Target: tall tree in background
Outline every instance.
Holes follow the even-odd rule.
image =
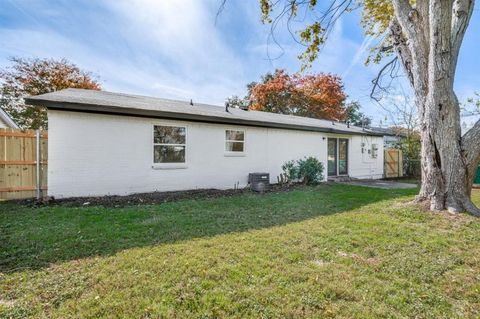
[[[347,103],[346,108],[347,115],[346,117],[346,121],[353,125],[361,127],[369,127],[371,124],[372,120],[363,113],[360,111],[361,107],[360,103],[357,101],[354,101]]]
[[[71,63],[64,59],[59,60],[47,59],[25,59],[16,57],[11,59],[13,66],[0,70],[0,106],[11,115],[14,120],[23,128],[28,129],[35,129],[40,128],[47,129],[47,116],[46,109],[25,105],[23,98],[29,95],[38,95],[68,88],[79,88],[97,90],[101,89],[100,85],[97,81],[93,79],[90,73],[80,70],[76,65]]]
[[[247,110],[249,109],[251,105],[251,101],[252,91],[254,87],[259,83],[256,82],[252,82],[248,84],[247,85],[247,94],[245,97],[241,98],[235,95],[231,97],[227,98],[226,103],[231,107]],[[267,76],[268,77],[272,75],[268,72],[266,76],[262,76],[262,82],[264,82]]]
[[[342,121],[346,119],[347,114],[347,110],[345,106],[345,98],[346,98],[340,78],[336,76],[328,74],[302,75],[297,74],[291,75],[283,70],[276,70],[273,74],[269,73],[263,76],[261,83],[252,83],[247,86],[248,94],[243,100],[235,96],[226,101],[232,106],[242,108],[248,107],[251,110],[261,111],[315,118]]]
[[[480,161],[480,120],[465,135],[461,135],[460,114],[460,106],[453,88],[459,52],[474,8],[475,0],[425,0],[419,1],[401,0],[327,1],[307,0],[259,0],[264,22],[271,23],[273,27],[280,25],[279,20],[285,18],[288,24],[292,22],[298,23],[297,14],[313,13],[309,19],[301,19],[307,22],[300,34],[300,39],[307,46],[301,58],[307,66],[315,60],[332,27],[341,15],[361,6],[363,11],[363,25],[368,35],[377,37],[379,41],[372,51],[372,62],[379,62],[389,56],[394,56],[382,70],[400,63],[414,92],[416,105],[420,119],[420,133],[422,145],[422,182],[418,200],[427,200],[434,211],[447,209],[452,212],[466,211],[480,216],[480,211],[472,202],[470,198],[474,174]]]

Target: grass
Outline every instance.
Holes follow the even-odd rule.
[[[413,197],[416,190],[385,190],[342,185],[323,185],[289,192],[263,195],[248,194],[229,198],[184,201],[159,205],[121,208],[85,207],[52,207],[34,208],[9,204],[0,205],[0,318],[226,318],[296,318],[300,317],[377,318],[478,318],[480,314],[480,219],[465,215],[433,214],[404,203]],[[480,191],[476,191],[472,197],[480,205]]]
[[[480,205],[480,189],[473,189],[472,194],[472,200],[478,205]]]

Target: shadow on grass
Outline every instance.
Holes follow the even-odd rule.
[[[35,208],[8,203],[0,204],[0,272],[13,272],[28,269],[40,269],[52,263],[94,256],[106,256],[128,248],[148,246],[222,234],[276,226],[321,216],[343,212],[376,202],[401,196],[415,194],[417,190],[390,190],[333,184],[314,186],[283,193],[272,193],[263,195],[251,194],[205,200],[188,200],[157,205],[118,208],[92,207],[49,207]]]

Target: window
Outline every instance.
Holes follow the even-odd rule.
[[[154,163],[185,163],[186,141],[186,127],[164,126],[154,125]]]
[[[241,130],[226,130],[226,136],[225,151],[228,152],[237,152],[239,153],[244,152],[245,135],[245,131]]]

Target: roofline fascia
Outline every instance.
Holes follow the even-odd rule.
[[[258,121],[240,119],[236,118],[229,119],[224,117],[219,117],[203,115],[183,113],[158,111],[159,110],[147,110],[132,108],[127,108],[104,105],[63,102],[53,101],[27,97],[25,101],[28,105],[42,106],[52,110],[68,111],[88,113],[112,115],[129,116],[145,118],[149,118],[191,121],[218,124],[234,124],[255,127],[262,127],[295,130],[342,134],[368,136],[382,136],[384,135],[371,132],[354,132],[331,128],[320,128],[320,127]]]
[[[20,128],[18,125],[11,117],[6,111],[1,108],[0,109],[0,116],[6,123],[10,125],[11,128],[19,129]]]

